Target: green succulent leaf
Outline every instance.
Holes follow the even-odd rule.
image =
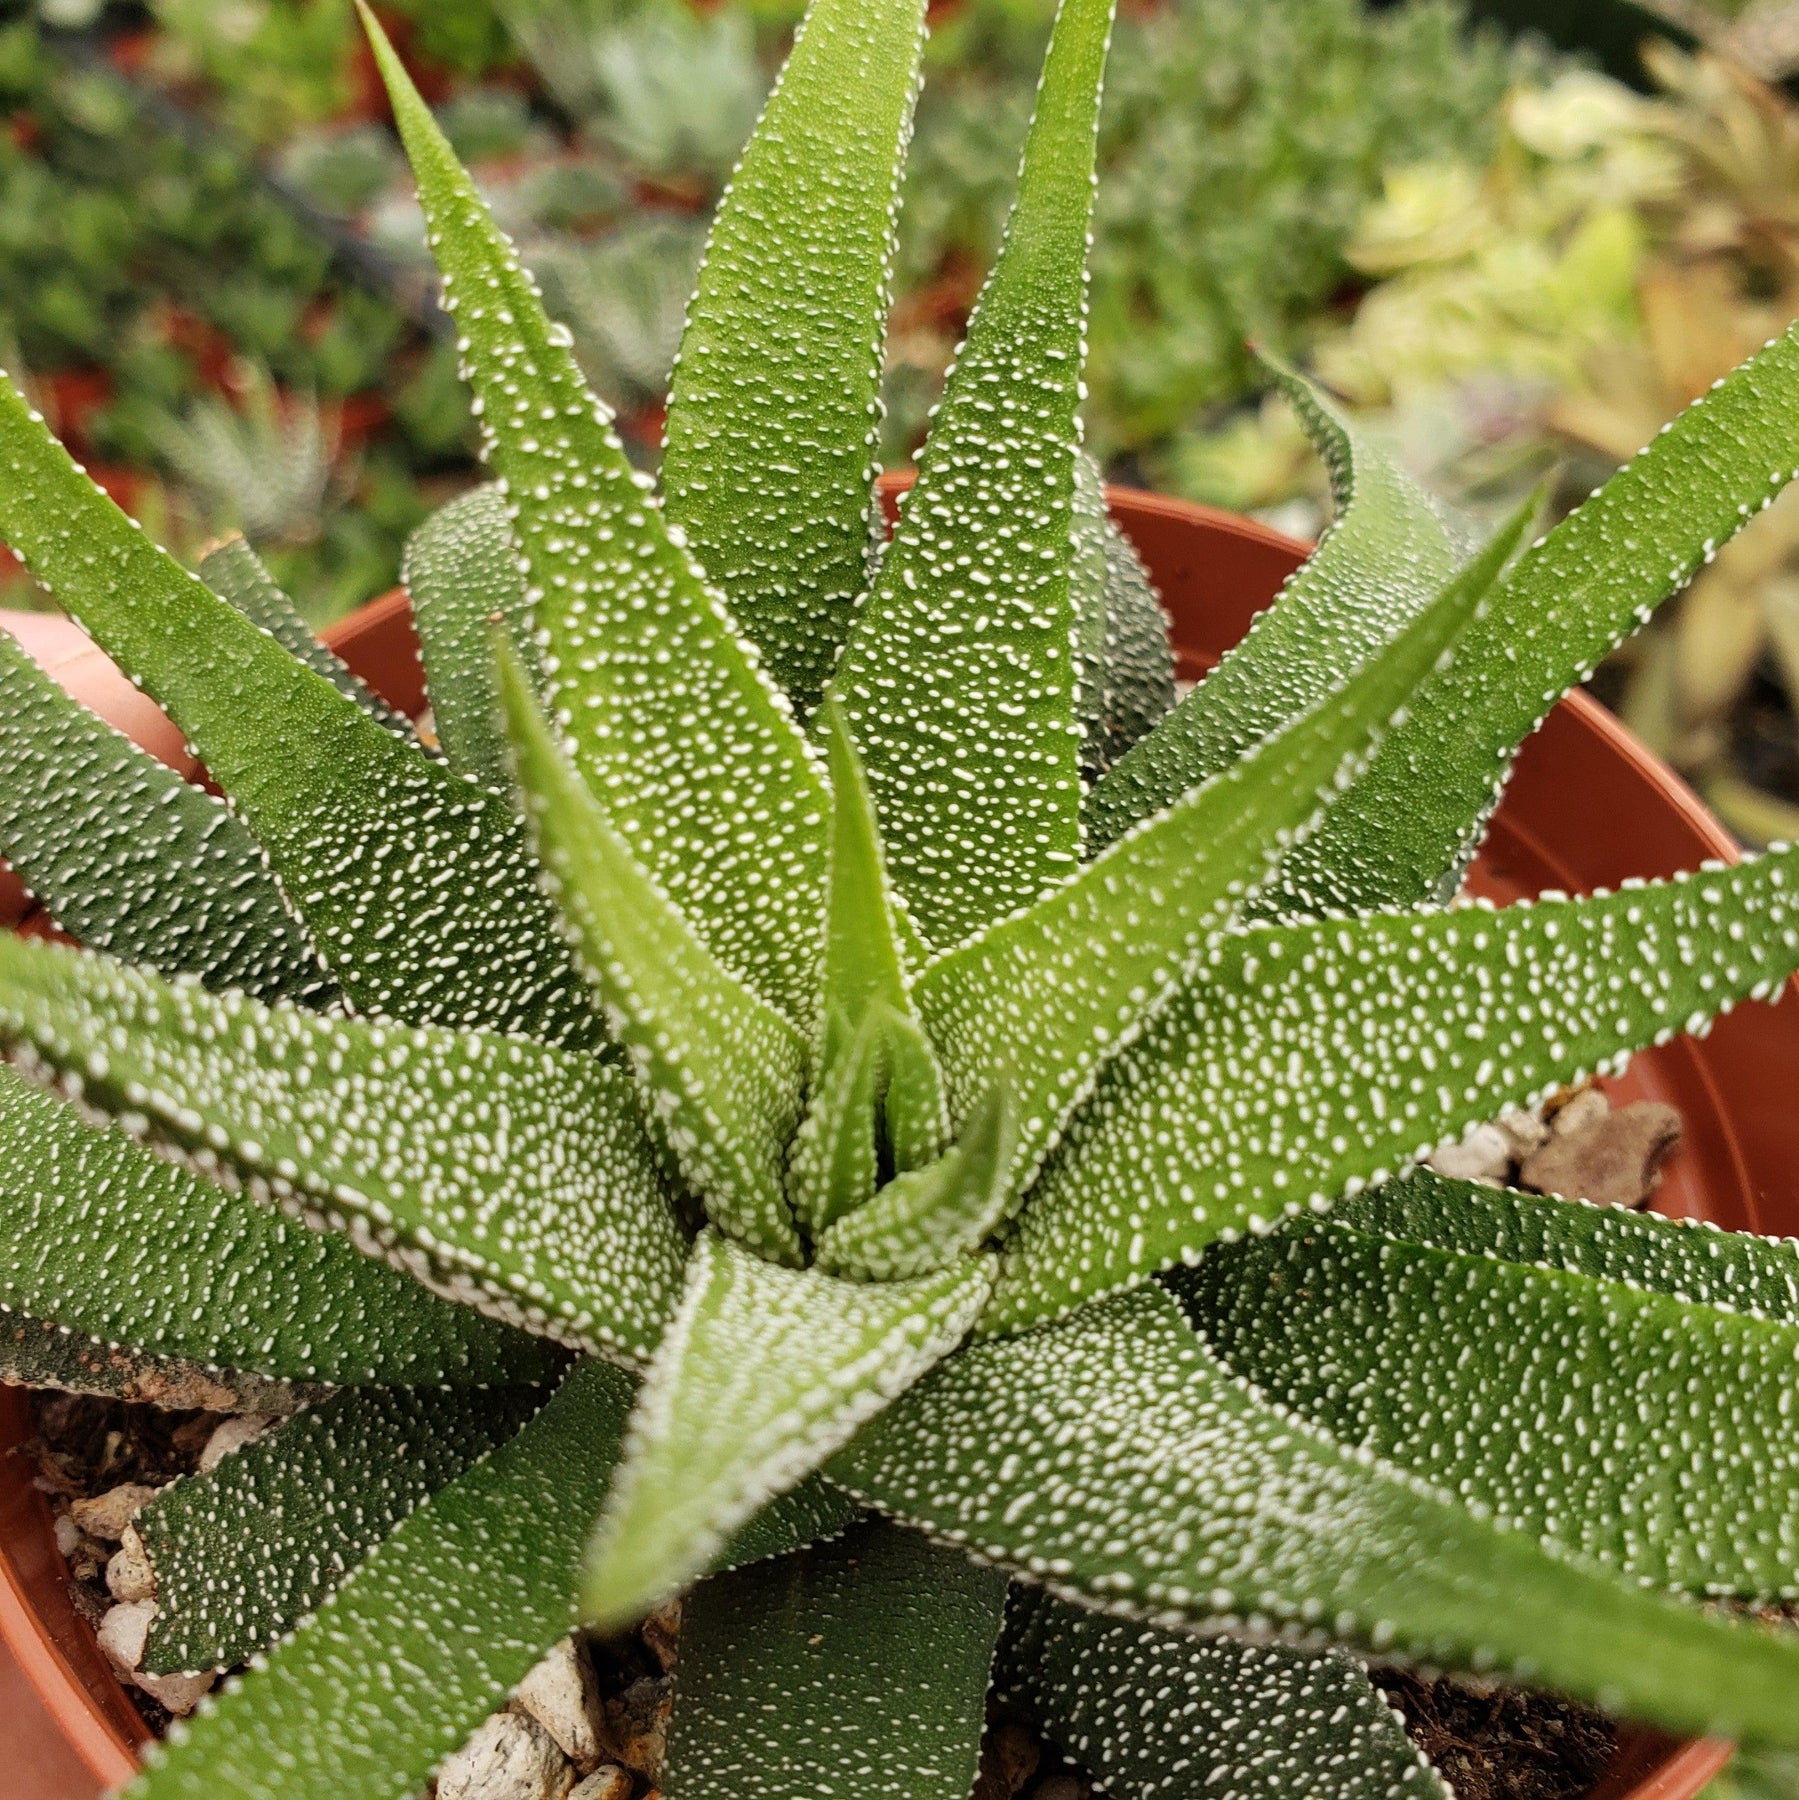
[[[159,979],[88,954],[0,936],[0,1037],[75,1084],[92,1104],[152,1123],[158,1133],[354,1237],[359,1247],[395,1262],[454,1299],[567,1341],[637,1361],[654,1350],[678,1295],[685,1241],[664,1193],[624,1069],[515,1037],[329,1018]]]
[[[115,1345],[0,1305],[0,1382],[110,1398],[173,1409],[195,1408],[230,1414],[283,1414],[327,1391],[184,1359],[159,1356]]]
[[[1137,1035],[1149,1015],[1200,956],[1208,937],[1267,876],[1282,847],[1317,816],[1465,625],[1528,524],[1525,512],[1341,687],[1254,746],[1240,761],[1135,829],[1063,887],[928,965],[917,983],[917,1003],[943,1058],[953,1105],[965,1105],[1004,1072],[1017,1089],[1023,1125],[1013,1191],[1019,1194],[1104,1063]]]
[[[1310,382],[1272,360],[1268,368],[1298,414],[1330,472],[1336,518],[1314,554],[1290,579],[1273,605],[1259,615],[1247,635],[1194,690],[1089,792],[1083,816],[1090,854],[1229,766],[1260,740],[1318,704],[1349,671],[1364,664],[1440,593],[1463,559],[1459,536],[1427,495],[1349,424]]]
[[[969,325],[910,494],[833,679],[867,769],[894,878],[927,940],[952,945],[1073,871],[1079,854],[1081,793],[1072,599],[1074,468],[1098,106],[1112,11],[1111,0],[1063,0],[1052,36],[1007,237]]]
[[[920,1276],[947,1266],[981,1248],[1006,1215],[1017,1136],[1017,1112],[1010,1091],[1002,1082],[971,1109],[957,1143],[934,1163],[896,1176],[866,1204],[840,1218],[819,1236],[816,1248],[819,1267],[860,1280],[895,1281]]]
[[[844,1491],[815,1473],[773,1499],[731,1536],[710,1566],[714,1573],[734,1570],[769,1558],[785,1556],[810,1545],[837,1537],[863,1511],[857,1502]]]
[[[1710,556],[1780,491],[1799,466],[1799,332],[1789,330],[1694,403],[1598,492],[1521,557],[1447,667],[1419,688],[1402,730],[1394,732],[1313,838],[1294,851],[1261,902],[1269,915],[1406,904],[1439,894],[1458,877],[1499,794],[1514,752],[1561,696],[1669,595],[1682,589]]]
[[[154,1674],[233,1668],[266,1648],[326,1598],[412,1510],[522,1428],[548,1396],[537,1388],[483,1390],[350,1390],[308,1410],[228,1456],[211,1471],[181,1479],[158,1494],[134,1521],[154,1575],[156,1606],[143,1666]]]
[[[1045,1169],[1008,1247],[983,1331],[1015,1329],[1194,1258],[1207,1242],[1376,1184],[1470,1126],[1565,1082],[1621,1064],[1627,1052],[1704,1024],[1743,995],[1766,996],[1799,964],[1799,924],[1790,894],[1799,853],[1789,853],[1587,899],[1390,914],[1247,929],[1217,938],[1202,969],[1112,1064]]]
[[[82,472],[5,378],[0,376],[0,534],[74,617],[175,719],[258,842],[331,974],[358,1008],[425,1023],[502,1026],[576,1046],[600,1042],[601,1027],[535,882],[521,826],[509,807],[401,741],[160,550]]]
[[[1404,1242],[1591,1277],[1784,1324],[1799,1325],[1799,1242],[1723,1230],[1712,1224],[1450,1181],[1426,1169],[1383,1184],[1344,1203],[1333,1216],[1359,1231]]]
[[[7,633],[0,630],[0,852],[64,930],[92,946],[175,973],[194,973],[210,985],[321,1002],[333,991],[273,879],[258,844],[221,803],[133,744],[64,692]]]
[[[92,1128],[60,1100],[0,1068],[0,1305],[103,1344],[219,1371],[244,1371],[282,1382],[486,1384],[542,1380],[554,1369],[554,1353],[540,1341],[430,1294],[409,1277],[360,1255],[346,1239],[316,1232],[155,1157],[116,1130]],[[244,1387],[244,1376],[219,1374],[223,1388]]]
[[[639,1618],[708,1566],[727,1536],[771,1499],[792,1486],[961,1341],[989,1290],[990,1265],[975,1260],[916,1280],[890,1283],[845,1282],[816,1271],[781,1269],[708,1230],[693,1247],[685,1296],[645,1380],[632,1421],[624,1464],[590,1554],[584,1590],[588,1620],[612,1628]]]
[[[1077,455],[1074,512],[1075,559],[1072,576],[1078,667],[1078,709],[1083,733],[1082,772],[1094,781],[1167,714],[1175,704],[1174,665],[1167,616],[1137,552],[1107,511],[1103,478],[1093,458],[1083,451]]]
[[[802,1024],[815,1003],[827,801],[823,780],[787,706],[738,635],[723,601],[663,517],[648,480],[629,465],[604,405],[586,387],[564,330],[547,320],[536,291],[370,14],[364,15],[409,156],[483,430],[487,459],[499,478],[544,657],[554,713],[573,737],[577,766],[625,843],[727,967]]]
[[[1218,1248],[1180,1278],[1179,1290],[1222,1362],[1347,1445],[1359,1446],[1535,1535],[1657,1586],[1762,1599],[1799,1597],[1799,1524],[1791,1505],[1799,1471],[1792,1421],[1799,1408],[1799,1327],[1563,1269],[1524,1266],[1487,1251],[1444,1250],[1332,1220],[1298,1223],[1267,1239]],[[1509,1196],[1418,1176],[1409,1209],[1505,1216]],[[1768,1247],[1799,1274],[1799,1253],[1784,1245]]]
[[[999,1663],[997,1689],[1025,1707],[1048,1737],[1097,1776],[1119,1800],[1205,1792],[1205,1800],[1452,1800],[1451,1792],[1407,1736],[1403,1721],[1355,1658],[1336,1650],[1318,1653],[1221,1637],[1203,1638],[1107,1617],[1031,1588],[1013,1587]]]
[[[879,834],[864,776],[839,707],[832,701],[820,715],[833,788],[821,1035],[811,1098],[790,1158],[789,1187],[797,1213],[815,1233],[872,1196],[878,1182],[880,1109],[889,1151],[901,1170],[913,1168],[941,1151],[949,1130],[942,1080],[934,1052],[912,1014],[907,964],[916,959],[907,920],[888,890]]]
[[[700,1584],[684,1605],[680,1662],[665,1778],[666,1790],[687,1800],[791,1800],[800,1795],[904,1796],[906,1800],[967,1800],[976,1773],[989,1672],[1004,1608],[1005,1579],[883,1522],[868,1520],[836,1542]]]
[[[495,622],[501,624],[541,693],[543,678],[525,580],[514,553],[508,505],[499,490],[489,485],[470,490],[437,510],[407,541],[402,578],[411,597],[435,732],[451,767],[497,793],[510,796],[514,785],[512,762],[502,723],[494,646]]]
[[[201,561],[197,572],[208,587],[281,644],[291,655],[325,679],[406,744],[418,748],[418,739],[411,721],[381,698],[315,635],[290,597],[281,589],[261,559],[242,536],[233,536],[209,552]]]
[[[419,1791],[429,1774],[576,1623],[580,1549],[615,1467],[631,1392],[629,1376],[605,1363],[580,1363],[542,1412],[514,1438],[410,1513],[307,1622],[251,1673],[189,1721],[181,1735],[149,1750],[146,1771],[124,1790],[124,1800],[389,1800]]]
[[[1799,1742],[1792,1696],[1799,1673],[1799,1636],[1713,1615],[1546,1548],[1445,1494],[1332,1440],[1230,1375],[1186,1324],[1174,1299],[1154,1285],[1092,1305],[1054,1329],[964,1350],[870,1424],[826,1466],[829,1477],[899,1520],[1022,1573],[1064,1597],[1163,1625],[1303,1637],[1320,1629],[1384,1654],[1485,1671],[1567,1691],[1678,1730]]]
[[[813,0],[781,78],[719,208],[671,383],[663,474],[667,509],[776,678],[803,708],[816,702],[835,659],[867,574],[868,522],[881,414],[879,392],[901,169],[910,132],[924,33],[925,0]]]
[[[783,1185],[786,1148],[799,1119],[807,1065],[806,1044],[797,1029],[720,963],[632,853],[556,741],[516,656],[501,653],[501,685],[507,725],[544,869],[613,1029],[632,1059],[651,1128],[716,1223],[777,1260],[799,1263],[803,1250]]]

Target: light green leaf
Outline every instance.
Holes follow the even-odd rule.
[[[877,1113],[890,1062],[886,1042],[886,1009],[877,1005],[866,1010],[860,1029],[851,1035],[837,1019],[827,1015],[825,1034],[833,1050],[816,1079],[789,1153],[787,1179],[789,1196],[795,1214],[813,1235],[872,1198],[880,1182]]]
[[[663,476],[668,511],[777,679],[803,708],[817,701],[866,579],[869,513],[881,414],[879,392],[900,173],[910,130],[924,31],[924,0],[813,0],[780,80],[720,205],[671,382]]]
[[[158,1356],[120,1347],[0,1304],[0,1382],[98,1396],[180,1410],[194,1408],[217,1412],[280,1415],[327,1391],[183,1359]]]
[[[1184,1321],[1173,1298],[1154,1286],[1093,1305],[1053,1330],[975,1347],[948,1361],[832,1458],[826,1473],[881,1510],[1030,1577],[1059,1595],[1163,1625],[1303,1637],[1321,1630],[1378,1652],[1564,1690],[1680,1731],[1799,1743],[1799,1636],[1712,1615],[1545,1548],[1442,1493],[1334,1442],[1229,1376]]]
[[[410,1514],[319,1610],[259,1667],[188,1721],[181,1734],[148,1751],[146,1772],[124,1789],[124,1800],[390,1800],[419,1791],[430,1771],[462,1742],[576,1621],[580,1546],[612,1476],[630,1396],[629,1377],[606,1364],[590,1360],[578,1366],[543,1412],[512,1440]]]
[[[1118,763],[1087,797],[1084,822],[1090,855],[1203,781],[1222,772],[1261,739],[1317,704],[1348,671],[1363,664],[1441,591],[1462,560],[1460,543],[1429,497],[1346,421],[1312,384],[1276,362],[1269,369],[1299,415],[1330,473],[1336,517],[1319,546],[1241,641],[1173,712]]]
[[[1107,509],[1103,478],[1092,457],[1083,451],[1076,458],[1074,586],[1083,774],[1095,780],[1161,720],[1175,704],[1174,665],[1166,615],[1142,561]]]
[[[114,1130],[91,1128],[69,1105],[0,1069],[0,1304],[107,1345],[131,1345],[136,1353],[294,1382],[487,1384],[544,1380],[557,1362],[549,1346],[429,1293],[409,1277],[360,1255],[344,1237],[316,1232],[161,1160]],[[245,1386],[242,1376],[221,1376],[225,1388]]]
[[[1074,623],[1070,593],[1075,452],[1098,108],[1112,0],[1061,0],[1005,242],[975,311],[877,582],[858,615],[831,687],[846,710],[874,795],[892,875],[928,940],[946,946],[1037,896],[1075,866],[1080,846],[1080,730],[1075,712]]]
[[[1791,1325],[1799,1325],[1799,1242],[1724,1231],[1713,1224],[1453,1182],[1419,1169],[1403,1179],[1385,1183],[1343,1204],[1334,1216],[1361,1232],[1445,1250],[1567,1271]]]
[[[976,1260],[919,1280],[880,1284],[841,1281],[817,1271],[782,1269],[709,1230],[693,1247],[685,1296],[642,1387],[618,1481],[590,1551],[584,1590],[588,1620],[608,1629],[636,1620],[708,1566],[727,1536],[772,1498],[794,1485],[960,1341],[989,1290],[989,1264]]]
[[[1266,877],[1282,848],[1322,810],[1469,620],[1528,524],[1528,511],[1498,533],[1493,543],[1342,685],[1251,748],[1242,759],[1133,831],[1035,906],[996,925],[926,967],[917,984],[917,1003],[943,1059],[953,1107],[960,1109],[1002,1075],[1016,1086],[1022,1138],[1013,1171],[1014,1193],[1020,1193],[1106,1061],[1131,1042],[1174,984],[1191,971],[1208,938]]]
[[[574,1046],[600,1042],[600,1025],[537,887],[520,825],[508,806],[402,742],[155,546],[78,468],[5,378],[0,375],[0,535],[89,633],[158,700],[185,733],[262,848],[330,972],[357,1008],[420,1022],[502,1026]]]
[[[1202,969],[1110,1066],[1048,1165],[1008,1249],[983,1330],[1015,1329],[1194,1257],[1207,1242],[1374,1185],[1469,1126],[1558,1085],[1621,1064],[1627,1052],[1693,1029],[1746,994],[1766,996],[1799,964],[1799,926],[1792,897],[1796,852],[1587,899],[1395,914],[1241,930],[1217,939]]]
[[[715,592],[624,455],[605,407],[586,387],[563,330],[546,319],[536,292],[371,16],[364,14],[409,156],[483,428],[487,458],[499,479],[545,658],[553,711],[573,739],[577,766],[625,843],[727,967],[802,1025],[815,1005],[827,798],[824,783],[784,698],[773,688]]]
[[[555,741],[517,657],[501,652],[502,698],[517,769],[550,885],[617,1038],[631,1054],[650,1126],[715,1222],[772,1258],[798,1264],[803,1250],[784,1190],[784,1160],[799,1116],[806,1073],[806,1045],[796,1028],[718,962],[665,893],[640,865]]]
[[[65,693],[6,632],[0,633],[0,852],[64,929],[91,946],[174,973],[193,973],[213,985],[322,1003],[333,991],[270,874],[261,849],[222,803],[147,754]]]
[[[134,1521],[154,1575],[156,1609],[143,1664],[152,1674],[227,1669],[246,1661],[315,1609],[408,1513],[518,1431],[548,1398],[540,1389],[503,1388],[491,1390],[351,1390],[299,1415],[225,1458],[212,1471],[183,1478],[158,1494]]]
[[[1263,903],[1271,914],[1412,903],[1452,887],[1485,824],[1517,748],[1561,696],[1669,595],[1683,588],[1705,561],[1785,485],[1799,460],[1799,334],[1789,330],[1670,423],[1639,456],[1521,558],[1449,665],[1415,695],[1404,730],[1393,733],[1314,838],[1292,855]]]
[[[789,1183],[796,1211],[814,1233],[871,1196],[877,1184],[876,1108],[883,1110],[889,1152],[902,1171],[938,1154],[949,1134],[942,1079],[934,1053],[912,1014],[906,955],[900,947],[908,924],[889,893],[878,831],[863,773],[839,706],[831,701],[819,719],[831,772],[833,803],[824,961],[823,1026],[810,1103],[790,1160]]]
[[[452,1298],[574,1344],[637,1360],[654,1350],[677,1297],[685,1243],[655,1170],[624,1069],[515,1037],[329,1018],[161,980],[89,954],[0,936],[0,1037],[76,1084],[91,1103],[142,1121],[207,1160],[352,1235],[359,1248],[393,1261]]]
[[[903,1796],[905,1800],[966,1800],[975,1780],[990,1665],[1004,1606],[1005,1580],[892,1525],[872,1521],[856,1526],[840,1541],[700,1584],[684,1603],[680,1662],[664,1786],[683,1800],[791,1800],[811,1795]]]
[[[300,662],[317,672],[376,721],[410,746],[419,747],[412,722],[381,698],[315,635],[289,596],[280,588],[263,562],[242,536],[232,536],[209,552],[199,563],[198,573],[208,587],[276,640]]]
[[[497,793],[511,795],[514,785],[511,758],[501,721],[494,642],[496,620],[507,628],[508,637],[541,692],[543,678],[525,580],[514,554],[507,503],[492,485],[475,488],[438,509],[407,541],[402,575],[412,601],[435,731],[451,766]]]
[[[1365,1449],[1543,1538],[1654,1585],[1762,1599],[1799,1597],[1799,1520],[1791,1503],[1799,1482],[1799,1327],[1560,1269],[1521,1266],[1483,1250],[1448,1251],[1331,1221],[1297,1223],[1267,1239],[1214,1249],[1177,1286],[1221,1361],[1343,1442]],[[1469,1233],[1468,1215],[1494,1214],[1504,1232],[1509,1196],[1416,1177],[1409,1209],[1446,1213],[1457,1236]],[[1797,1273],[1799,1253],[1784,1245],[1763,1247]],[[1693,1248],[1729,1240],[1687,1236]]]
[[[1006,1214],[1018,1131],[1016,1109],[1009,1091],[1002,1082],[971,1109],[957,1143],[936,1162],[896,1176],[868,1203],[836,1220],[816,1241],[819,1267],[861,1280],[890,1281],[915,1277],[945,1267],[981,1248]]]
[[[1051,1740],[1095,1774],[1118,1800],[1204,1793],[1205,1800],[1454,1800],[1407,1734],[1403,1721],[1357,1660],[1338,1650],[1319,1653],[1225,1638],[1202,1638],[1106,1617],[1033,1589],[1013,1587],[996,1687],[1024,1707]]]

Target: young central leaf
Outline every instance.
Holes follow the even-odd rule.
[[[519,779],[537,834],[542,862],[618,1038],[632,1055],[650,1123],[716,1223],[778,1260],[797,1264],[803,1250],[783,1188],[783,1161],[798,1118],[806,1070],[805,1044],[795,1028],[717,962],[664,893],[638,865],[589,790],[557,746],[517,656],[501,649],[501,691]]]
[[[675,901],[724,963],[798,1021],[815,1002],[819,906],[823,888],[825,791],[789,709],[737,635],[723,601],[663,517],[648,477],[632,470],[602,402],[586,386],[564,330],[546,319],[537,292],[366,7],[369,31],[414,173],[492,465],[511,509],[514,542],[526,574],[555,711],[572,736],[576,763],[634,856]]]
[[[879,387],[899,178],[910,128],[924,28],[925,0],[819,0],[809,10],[775,92],[720,205],[671,382],[662,476],[667,510],[788,693],[804,708],[817,701],[866,580],[869,512],[880,416]]]
[[[704,1569],[726,1536],[769,1499],[793,1485],[960,1342],[990,1288],[990,1260],[970,1260],[919,1280],[891,1283],[847,1282],[813,1271],[783,1270],[709,1231],[694,1245],[685,1297],[641,1390],[622,1467],[592,1548],[585,1588],[589,1621],[612,1629],[637,1619]]]
[[[969,326],[893,542],[853,629],[834,683],[865,761],[894,878],[929,941],[947,946],[1039,895],[1077,865],[1081,792],[1072,603],[1074,468],[1098,106],[1112,0],[1065,0],[1057,16],[1007,238]]]

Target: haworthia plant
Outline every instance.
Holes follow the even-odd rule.
[[[1119,1796],[1431,1800],[1445,1791],[1356,1660],[1367,1653],[1537,1682],[1664,1726],[1799,1746],[1799,1637],[1697,1602],[1799,1594],[1792,1451],[1799,1247],[1404,1174],[1458,1132],[1781,985],[1799,966],[1799,853],[1580,900],[1444,908],[1518,744],[1549,703],[1799,465],[1799,338],[1782,338],[1708,395],[1610,488],[1514,561],[1526,516],[1476,546],[1296,377],[1280,376],[1333,465],[1340,521],[1235,652],[1177,708],[1154,600],[1078,449],[1084,265],[1108,0],[1062,0],[1008,233],[892,543],[871,576],[868,448],[896,187],[918,72],[920,0],[817,0],[712,236],[673,400],[664,501],[631,466],[525,274],[372,19],[496,478],[428,524],[407,559],[441,760],[321,652],[241,551],[189,577],[97,493],[10,388],[0,388],[0,535],[183,726],[229,802],[180,787],[1,650],[0,847],[84,948],[0,939],[0,1375],[298,1416],[146,1512],[155,1667],[253,1661],[133,1786],[135,1800],[388,1800],[413,1792],[577,1621],[616,1626],[685,1591],[670,1800],[964,1796],[993,1685]]]

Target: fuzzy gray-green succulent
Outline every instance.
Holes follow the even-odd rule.
[[[687,1594],[666,1792],[675,1800],[966,1795],[994,1683],[1121,1796],[1441,1795],[1356,1654],[1505,1673],[1677,1728],[1799,1745],[1799,1639],[1694,1601],[1799,1596],[1799,1247],[1407,1174],[1438,1143],[1781,984],[1799,965],[1799,856],[1502,910],[1447,904],[1518,747],[1554,700],[1783,484],[1799,462],[1799,337],[1771,342],[1547,538],[1471,542],[1287,376],[1337,479],[1339,522],[1239,647],[1177,707],[1151,595],[1078,453],[1085,259],[1110,0],[1062,0],[1008,230],[891,542],[878,550],[872,460],[895,204],[919,63],[925,0],[817,0],[718,216],[684,333],[660,486],[633,469],[526,276],[377,32],[496,479],[432,521],[408,562],[437,736],[428,744],[314,642],[242,545],[190,577],[93,489],[10,386],[0,388],[0,536],[182,727],[228,802],[184,784],[76,708],[0,638],[0,847],[84,948],[0,938],[0,1287],[9,1375],[300,1411],[233,1461],[168,1490],[139,1521],[157,1592],[150,1670],[254,1666],[153,1757],[138,1800],[385,1800],[415,1789],[577,1621],[613,1627]]]

